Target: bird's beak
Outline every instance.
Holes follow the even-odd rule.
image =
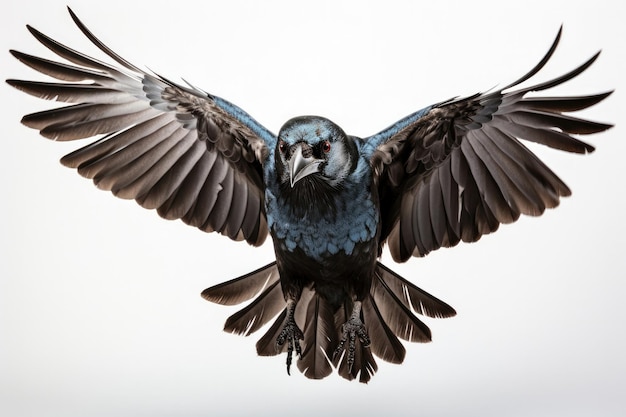
[[[295,150],[289,161],[289,170],[291,187],[293,188],[296,182],[309,175],[314,173],[319,172],[319,166],[322,161],[312,156],[308,157],[304,157],[302,153],[302,145],[297,145]]]

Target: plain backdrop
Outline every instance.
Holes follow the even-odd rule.
[[[396,266],[385,252],[384,263],[456,308],[459,316],[447,320],[424,319],[433,332],[433,343],[408,346],[404,365],[383,364],[368,386],[333,375],[320,382],[285,373],[284,357],[257,358],[254,345],[261,332],[245,338],[221,332],[224,320],[238,309],[209,304],[199,296],[202,289],[248,272],[274,260],[270,241],[258,249],[189,227],[178,221],[168,222],[130,201],[118,200],[57,162],[60,157],[84,143],[52,143],[18,122],[23,115],[53,106],[2,84],[0,175],[0,414],[4,416],[120,416],[291,415],[556,416],[623,416],[626,412],[625,260],[623,96],[626,67],[624,11],[616,1],[316,1],[74,1],[69,5],[104,42],[130,61],[172,78],[182,77],[239,105],[274,132],[291,116],[306,114],[326,115],[351,134],[367,137],[419,108],[454,96],[470,94],[510,82],[537,64],[563,23],[563,42],[537,81],[563,74],[603,48],[599,61],[583,75],[550,93],[579,95],[617,89],[615,95],[581,115],[617,125],[611,131],[587,138],[598,150],[589,156],[571,155],[540,147],[532,147],[573,189],[573,196],[541,217],[521,219],[474,244],[465,244]],[[25,29],[26,23],[91,56],[103,57],[73,25],[63,2],[22,0],[5,4],[0,19],[1,78],[46,79],[10,57],[9,48],[53,58]]]

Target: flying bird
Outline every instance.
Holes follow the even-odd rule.
[[[467,97],[446,100],[418,110],[368,138],[354,137],[323,116],[299,116],[287,121],[275,135],[236,105],[189,84],[183,85],[133,65],[108,48],[69,10],[71,17],[84,35],[116,64],[105,63],[68,47],[27,25],[32,35],[60,58],[62,63],[11,50],[12,55],[24,64],[61,82],[6,80],[11,86],[40,98],[70,103],[66,106],[23,116],[22,123],[57,141],[99,138],[62,158],[62,164],[93,180],[97,187],[156,211],[165,219],[179,219],[206,232],[215,232],[258,247],[270,235],[275,249],[275,261],[251,273],[202,291],[203,298],[228,306],[253,301],[227,319],[224,330],[247,336],[273,321],[256,345],[258,355],[285,354],[288,374],[296,354],[297,368],[308,378],[321,379],[336,371],[344,378],[368,382],[377,369],[375,356],[391,363],[402,363],[406,351],[399,339],[414,342],[430,342],[431,331],[415,314],[442,318],[456,315],[453,308],[378,262],[386,243],[396,263],[423,256],[436,249],[474,241],[523,215],[538,216],[571,192],[565,183],[522,143],[526,140],[573,153],[591,153],[595,148],[573,136],[601,132],[612,126],[575,117],[568,113],[591,107],[612,93],[572,96],[528,97],[528,93],[544,91],[578,76],[595,61],[599,53],[563,76],[525,88],[518,86],[537,74],[553,55],[561,35],[560,31],[546,55],[527,74],[507,86]]]

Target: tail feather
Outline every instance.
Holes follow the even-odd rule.
[[[371,339],[371,349],[373,354],[388,362],[399,364],[403,362],[406,352],[405,348],[396,336],[395,332],[387,325],[375,301],[370,295],[363,300],[362,307],[362,312],[365,324]]]
[[[224,305],[236,305],[251,299],[265,288],[279,281],[279,273],[275,262],[274,262],[240,277],[227,281],[206,289],[201,293],[202,297],[209,301]]]
[[[283,303],[283,309],[274,322],[263,336],[258,341],[256,345],[257,354],[260,356],[274,356],[284,352],[287,350],[287,344],[280,346],[277,345],[276,341],[285,324],[286,318],[286,303]],[[304,288],[303,291],[295,311],[294,316],[296,323],[302,328],[304,323],[307,321],[307,306],[315,294],[313,290]]]
[[[312,301],[317,295],[316,291],[311,287],[303,288],[294,313],[294,318],[297,324],[301,329],[306,330],[307,323],[310,319],[309,313],[309,305]]]
[[[358,379],[366,384],[378,369],[374,355],[390,363],[402,363],[407,353],[399,338],[413,342],[429,342],[431,338],[430,330],[415,314],[437,317],[450,317],[457,314],[452,307],[409,282],[380,263],[377,264],[369,294],[362,301],[361,318],[366,327],[371,343],[365,347],[357,337],[353,367],[348,367],[346,354],[333,358],[344,325],[352,311],[353,300],[347,299],[336,311],[331,303],[315,291],[314,287],[304,288],[296,306],[294,318],[304,335],[302,356],[297,363],[298,368],[307,378],[320,379],[331,374],[334,366],[341,376],[349,380]],[[282,291],[277,267],[275,262],[248,274],[207,289],[201,294],[206,300],[222,304],[232,305],[255,298],[250,304],[227,319],[225,326],[225,331],[246,335],[253,333],[277,316],[274,322],[256,344],[257,353],[261,356],[274,356],[286,351],[287,345],[278,346],[276,341],[286,322],[286,304]]]
[[[378,369],[375,359],[369,347],[364,347],[361,342],[357,338],[356,345],[354,364],[350,370],[347,364],[346,354],[343,355],[338,367],[338,374],[344,378],[351,381],[358,377],[360,383],[368,383]]]
[[[279,280],[269,286],[251,303],[243,309],[237,312],[228,318],[224,326],[224,331],[248,336],[256,331],[281,312],[286,307]]]
[[[413,342],[431,342],[431,333],[428,327],[413,314],[410,309],[389,287],[377,271],[373,280],[370,295],[373,299],[375,305],[380,312],[384,321],[392,330],[395,335],[405,340]]]
[[[382,264],[378,261],[376,271],[376,276],[378,280],[384,282],[397,298],[401,300],[406,307],[412,307],[416,313],[430,317],[437,318],[446,318],[455,316],[456,312],[454,308],[411,283]]]
[[[329,361],[338,342],[338,335],[334,320],[334,313],[331,304],[315,292],[308,304],[304,329],[305,346],[302,353],[302,357],[297,363],[299,370],[307,377],[313,379],[321,379],[331,374],[333,370]]]
[[[277,345],[276,341],[284,325],[286,318],[286,309],[284,309],[265,334],[257,341],[256,346],[257,354],[260,356],[274,356],[286,351],[287,347],[285,343],[281,348]]]

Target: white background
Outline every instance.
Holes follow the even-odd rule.
[[[554,94],[586,94],[617,88],[616,94],[583,115],[618,126],[588,140],[599,148],[589,157],[533,147],[573,190],[574,195],[540,218],[524,218],[473,245],[466,244],[397,266],[385,254],[385,264],[458,309],[457,318],[425,321],[433,330],[432,344],[407,346],[407,360],[400,366],[383,363],[368,386],[333,376],[318,382],[284,372],[284,357],[258,358],[253,345],[262,333],[245,338],[221,332],[224,320],[237,309],[213,305],[199,298],[200,290],[273,261],[271,242],[258,249],[164,219],[129,202],[113,198],[56,161],[80,144],[51,143],[18,123],[23,114],[49,108],[49,104],[2,85],[2,150],[0,154],[0,242],[0,414],[7,416],[101,416],[308,415],[541,416],[623,416],[626,410],[625,261],[623,96],[626,67],[624,12],[616,1],[430,2],[254,1],[92,1],[71,1],[72,8],[106,44],[131,61],[173,78],[181,77],[242,107],[275,133],[289,117],[304,114],[325,115],[355,135],[368,136],[421,107],[445,99],[503,85],[523,74],[543,56],[562,22],[565,28],[560,49],[538,80],[567,72],[602,48],[600,60],[579,78],[557,89]],[[73,25],[63,2],[22,0],[3,5],[0,42],[2,78],[44,79],[9,56],[8,48],[53,57],[23,27],[27,23],[73,47],[102,57]]]

